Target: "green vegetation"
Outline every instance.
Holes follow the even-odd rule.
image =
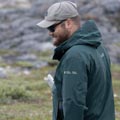
[[[120,42],[118,42],[114,45],[118,45],[116,46],[120,47]]]
[[[32,69],[30,73],[28,74],[24,74],[24,72],[16,73],[9,72],[9,76],[6,78],[5,79],[1,78],[0,81],[0,120],[45,120],[43,119],[49,120],[51,119],[52,109],[52,101],[51,92],[49,87],[44,80],[44,78],[48,73],[48,72],[53,70],[56,68],[53,66],[47,66],[40,69]],[[18,62],[13,64],[7,64],[2,61],[0,61],[0,65],[3,67],[11,66],[12,67],[20,67],[25,68],[32,67],[32,65],[27,62],[21,61]],[[38,57],[42,58],[47,60],[48,55],[47,52],[43,52],[41,53],[37,53]],[[15,52],[0,51],[1,55],[6,55],[6,54],[14,55],[17,53]]]
[[[49,64],[48,66],[40,68],[41,69],[32,69],[30,73],[28,74],[24,74],[24,72],[17,73],[15,74],[11,72],[10,72],[8,77],[4,79],[2,77],[0,80],[0,120],[51,120],[52,112],[52,100],[51,91],[49,87],[44,80],[44,77],[50,72],[54,70],[55,70],[55,66],[54,62],[49,60],[51,52],[50,51],[48,52],[37,53],[37,55],[40,59],[42,58],[52,64]],[[119,120],[120,118],[120,65],[112,65],[113,85],[113,87],[115,95],[116,118],[116,120]],[[32,66],[28,63],[24,62],[25,63],[19,62],[19,64],[11,64],[11,67],[15,67],[20,66],[24,68],[25,67]],[[2,62],[0,62],[1,65],[7,66],[7,64]],[[3,53],[6,54],[6,52],[0,52],[3,56]]]
[[[120,65],[116,64],[117,65],[113,64],[112,65],[112,72],[113,82],[114,96],[115,102],[116,116],[116,120],[119,120],[120,118]]]
[[[50,89],[44,80],[44,76],[46,76],[49,70],[50,71],[54,69],[50,67],[45,67],[37,70],[33,70],[30,75],[16,74],[12,74],[6,79],[1,79],[0,82],[0,120],[44,120],[46,117],[46,120],[50,120],[52,111],[51,106],[51,93]]]

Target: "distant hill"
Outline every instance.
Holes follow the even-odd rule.
[[[47,8],[53,3],[61,0],[8,0],[0,0],[0,49],[13,49],[19,51],[25,51],[34,50],[38,51],[49,48],[49,49],[53,47],[52,46],[50,41],[51,39],[47,33],[47,30],[42,29],[36,26],[36,22],[37,23],[42,19],[43,19],[46,13]],[[112,62],[115,63],[120,63],[120,0],[91,0],[93,1],[87,0],[70,0],[76,2],[78,6],[78,10],[81,16],[81,21],[82,23],[86,21],[86,20],[93,19],[95,20],[103,36],[103,38],[105,45],[108,50],[111,57]],[[47,43],[47,47],[41,47],[46,45],[46,41]]]

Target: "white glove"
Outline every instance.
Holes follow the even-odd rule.
[[[52,89],[54,84],[54,80],[51,74],[47,74],[49,75],[46,77],[44,77],[44,79],[48,84],[51,89]]]

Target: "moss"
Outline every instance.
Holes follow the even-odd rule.
[[[118,64],[112,64],[111,67],[112,72],[119,72],[120,74],[120,65]]]
[[[30,68],[34,65],[33,64],[27,61],[18,61],[14,63],[13,64],[14,68],[16,66],[21,67]]]
[[[120,42],[118,42],[114,45],[118,45],[116,46],[120,47]]]

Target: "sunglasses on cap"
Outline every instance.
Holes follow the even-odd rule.
[[[51,26],[47,28],[50,32],[55,32],[56,27],[60,24],[64,22],[66,20],[64,20],[60,22]]]

